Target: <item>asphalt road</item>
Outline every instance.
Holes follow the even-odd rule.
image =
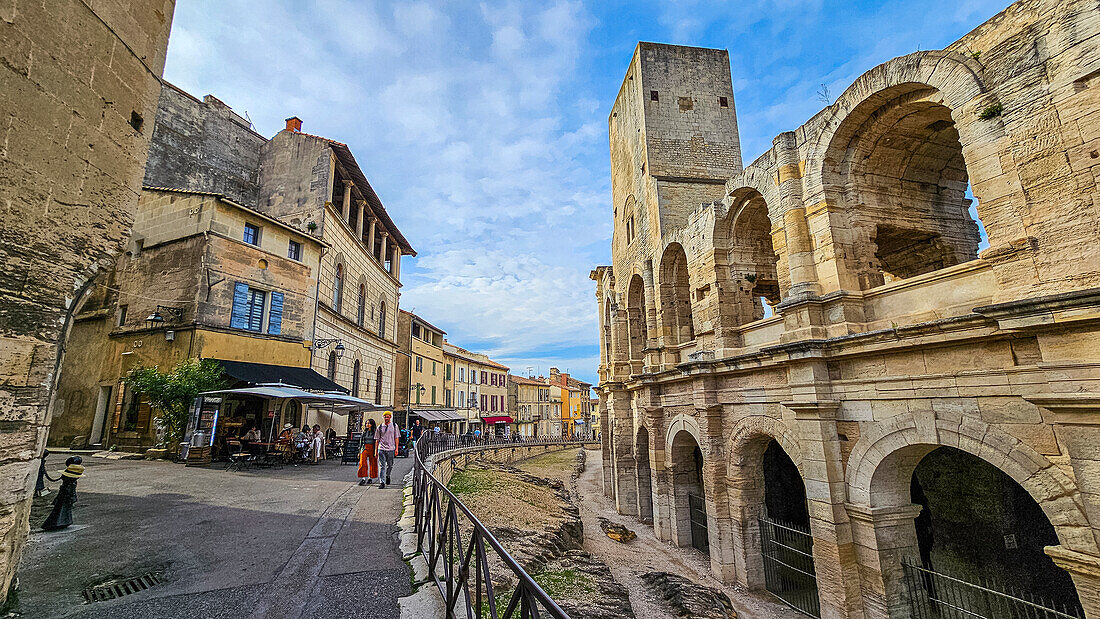
[[[397,522],[402,501],[401,478],[410,469],[411,459],[397,459],[391,487],[356,486],[355,467],[331,461],[317,465],[226,472],[218,468],[195,468],[159,461],[112,461],[85,456],[86,474],[79,482],[73,527],[49,534],[39,529],[43,506],[37,509],[30,542],[20,567],[17,611],[22,617],[153,618],[264,618],[398,617],[397,598],[410,593],[410,573],[399,552]],[[161,574],[162,584],[113,600],[85,604],[83,590],[109,580],[137,577],[149,573]],[[63,469],[65,455],[49,457],[51,475]]]

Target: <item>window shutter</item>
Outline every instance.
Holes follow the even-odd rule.
[[[277,335],[281,333],[281,322],[283,310],[283,292],[271,292],[271,302],[269,316],[268,333]]]
[[[242,282],[235,282],[232,310],[231,313],[231,328],[247,329],[249,325],[249,298],[248,296],[249,288],[247,284]]]

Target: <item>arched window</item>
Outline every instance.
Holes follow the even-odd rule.
[[[338,263],[336,267],[333,285],[333,292],[332,297],[333,307],[337,313],[341,313],[342,301],[342,295],[344,274],[343,265]]]
[[[355,360],[353,367],[352,386],[351,385],[352,396],[357,397],[359,396],[360,388],[360,377],[361,365],[359,360]]]
[[[690,341],[694,338],[693,320],[691,311],[690,290],[686,253],[680,244],[672,243],[667,248],[661,262],[659,297],[661,305],[662,334],[674,344]]]
[[[381,366],[379,366],[376,373],[375,392],[375,404],[382,404],[382,390],[383,370]]]
[[[359,326],[364,326],[366,303],[366,289],[365,284],[360,284],[359,288],[359,292],[357,314],[357,322]]]
[[[335,381],[337,368],[337,356],[335,352],[330,352],[328,360],[328,378],[333,381]]]
[[[385,338],[386,336],[386,305],[384,300],[381,300],[379,308],[379,328],[378,333],[380,337]]]

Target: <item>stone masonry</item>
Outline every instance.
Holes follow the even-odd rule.
[[[690,495],[704,497],[711,568],[722,580],[765,588],[759,519],[775,495],[775,452],[790,463],[803,493],[822,617],[908,618],[902,561],[914,561],[929,542],[921,528],[914,473],[932,451],[977,458],[1021,493],[1005,502],[1029,503],[1057,537],[1034,552],[1066,581],[1087,618],[1100,618],[1100,352],[1100,13],[1094,1],[1021,0],[943,50],[921,51],[874,66],[803,126],[775,137],[773,147],[742,170],[727,52],[639,43],[609,117],[614,225],[611,265],[594,269],[600,322],[600,403],[606,490],[621,512],[652,523],[659,538],[691,546]],[[979,252],[980,229],[970,214],[969,185],[989,246]],[[1015,550],[1018,538],[997,534],[987,543]],[[933,548],[942,548],[951,533],[937,530]]]
[[[28,515],[38,456],[45,443],[54,385],[72,312],[98,271],[108,266],[122,248],[138,197],[174,7],[174,0],[85,2],[76,0],[0,1],[0,108],[6,113],[0,123],[0,205],[3,219],[0,248],[0,427],[0,598],[6,596],[28,529]]]

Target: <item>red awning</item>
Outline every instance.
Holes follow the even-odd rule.
[[[490,417],[482,417],[482,420],[486,423],[490,424],[501,423],[510,423],[514,420],[509,416],[492,416]]]

